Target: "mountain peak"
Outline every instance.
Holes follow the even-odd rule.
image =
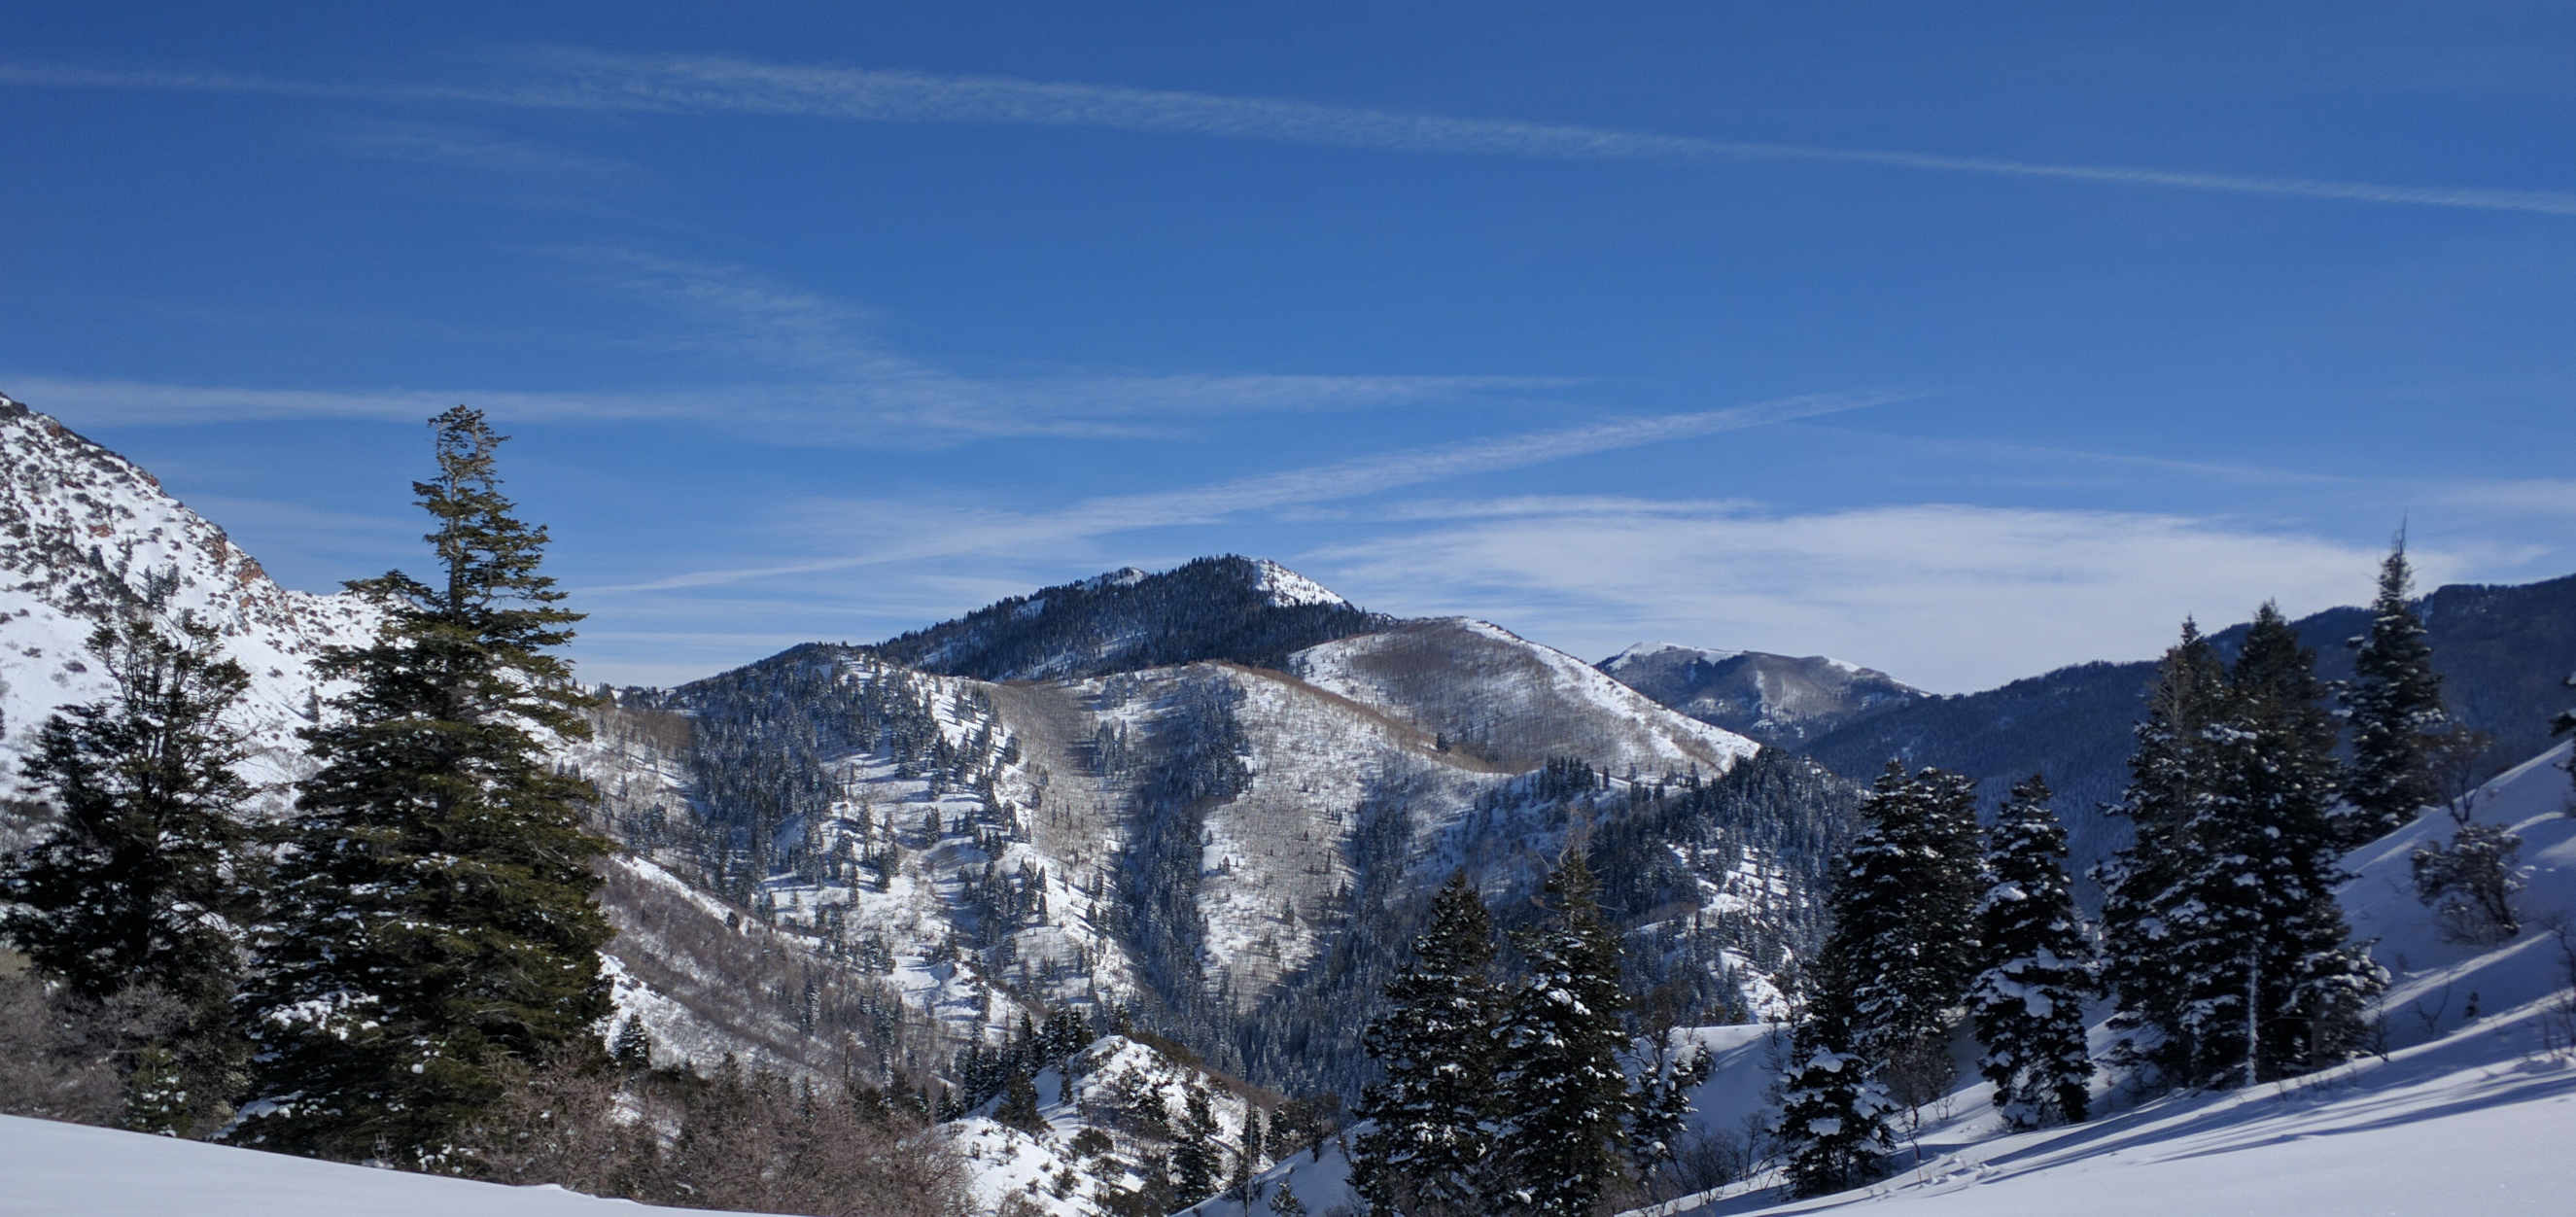
[[[1317,582],[1267,558],[1249,560],[1255,575],[1255,588],[1268,594],[1271,604],[1276,607],[1291,607],[1310,604],[1349,606],[1350,601]]]
[[[1719,650],[1664,643],[1638,643],[1595,665],[1602,671],[1656,701],[1699,720],[1779,746],[1794,748],[1827,731],[1928,697],[1876,670],[1825,656],[1794,657],[1754,651]]]
[[[888,659],[927,671],[991,680],[1062,679],[1206,660],[1226,660],[1275,669],[1299,648],[1383,627],[1389,619],[1363,611],[1320,584],[1271,560],[1223,555],[1196,559],[1172,570],[1152,574],[1132,566],[1000,601],[953,620],[904,634],[874,648]]]

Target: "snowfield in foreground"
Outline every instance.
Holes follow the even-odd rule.
[[[0,1213],[10,1217],[452,1217],[608,1217],[691,1212],[588,1197],[550,1186],[522,1188],[360,1167],[112,1130],[15,1117],[0,1117]]]

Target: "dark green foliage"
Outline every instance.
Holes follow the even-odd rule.
[[[1852,1030],[1842,994],[1818,994],[1797,1027],[1774,1136],[1783,1148],[1792,1191],[1799,1196],[1825,1195],[1864,1183],[1878,1175],[1881,1161],[1894,1147],[1889,1123],[1896,1106],[1880,1083],[1870,1077],[1866,1061],[1849,1050]]]
[[[2363,844],[2412,821],[2423,807],[2441,800],[2434,758],[2449,725],[2426,631],[2410,601],[2411,575],[2402,536],[2382,566],[2369,632],[2355,642],[2354,675],[2345,692],[2345,709],[2351,724],[2353,764],[2343,795],[2350,807],[2338,829],[2338,839],[2347,848]]]
[[[1180,1206],[1194,1204],[1215,1194],[1220,1176],[1221,1150],[1216,1141],[1217,1127],[1209,1096],[1203,1088],[1193,1085],[1187,1089],[1181,1121],[1174,1131],[1170,1176],[1174,1195]]]
[[[1798,1024],[1777,1134],[1786,1152],[1793,1185],[1804,1196],[1838,1190],[1870,1177],[1890,1143],[1889,1119],[1900,1110],[1932,1101],[1945,1091],[1953,1069],[1947,1050],[1953,1012],[1981,961],[1973,909],[1985,888],[1971,780],[1930,767],[1912,774],[1892,759],[1860,804],[1861,825],[1844,851],[1828,896],[1834,925],[1808,973],[1807,1006]]]
[[[1829,898],[1835,928],[1816,958],[1817,986],[1848,1001],[1849,1051],[1857,1054],[1897,1101],[1913,1107],[1945,1092],[1952,1070],[1948,1051],[1953,1009],[1962,1001],[1980,960],[1973,909],[1985,889],[1972,782],[1963,776],[1927,768],[1911,775],[1892,760],[1861,804],[1862,826],[1846,850]]]
[[[2149,722],[2142,727],[2129,810],[2138,825],[2138,843],[2106,870],[2106,930],[2127,1062],[2150,1065],[2165,1082],[2210,1086],[2252,1084],[2344,1059],[2363,1044],[2362,1009],[2385,978],[2354,943],[2332,888],[2341,880],[2335,826],[2329,818],[2339,775],[2311,654],[2268,603],[2256,619],[2229,680],[2215,682],[2215,662],[2191,630],[2170,656]]]
[[[610,1056],[620,1068],[632,1071],[638,1071],[651,1068],[653,1047],[650,1036],[636,1015],[630,1014],[619,1026],[610,1045]]]
[[[1979,1067],[1995,1091],[1993,1106],[2016,1128],[2087,1118],[2090,1068],[2082,1003],[2097,985],[2091,947],[2078,916],[2065,863],[2065,833],[2048,806],[2050,791],[2037,775],[2015,787],[1988,834],[1986,865],[1991,882],[1978,913],[1978,935],[1987,965],[1970,987],[1969,1002],[1976,1033],[1986,1050]]]
[[[1676,1161],[1691,1110],[1691,1092],[1709,1079],[1714,1069],[1714,1059],[1694,1045],[1676,1050],[1667,1033],[1640,1064],[1628,1117],[1627,1148],[1631,1163],[1641,1178],[1651,1178],[1657,1170]]]
[[[1384,1079],[1366,1090],[1353,1116],[1375,1124],[1356,1137],[1351,1150],[1353,1184],[1377,1212],[1420,1215],[1476,1212],[1482,1183],[1479,1171],[1491,1148],[1485,1122],[1493,1091],[1494,1022],[1502,1002],[1489,973],[1495,946],[1490,916],[1473,883],[1459,871],[1434,896],[1429,930],[1414,942],[1414,957],[1385,988],[1385,1009],[1362,1033],[1362,1045],[1384,1070]]]
[[[998,602],[960,619],[896,637],[875,649],[891,660],[928,671],[993,680],[1077,678],[1206,660],[1225,660],[1261,667],[1282,668],[1289,654],[1315,644],[1386,628],[1393,620],[1339,602],[1274,606],[1253,560],[1231,555],[1198,559],[1172,571],[1123,579],[1116,576],[1053,587]]]
[[[2170,916],[2182,899],[2183,823],[2214,780],[2201,744],[2207,730],[2227,713],[2226,677],[2213,648],[2191,620],[2184,621],[2180,640],[2162,659],[2144,720],[2135,725],[2130,785],[2114,812],[2131,823],[2132,844],[2094,873],[2104,890],[2105,983],[2116,995],[2114,1059],[2123,1065],[2149,1065],[2175,1076],[2192,1050],[2178,1037],[2185,1003]]]
[[[1036,1089],[1030,1075],[1015,1071],[1005,1085],[1001,1101],[995,1109],[994,1119],[999,1123],[1032,1134],[1042,1131],[1047,1125],[1039,1107]]]
[[[433,421],[438,476],[413,488],[433,520],[434,582],[394,572],[350,585],[386,605],[387,621],[373,644],[330,652],[321,667],[351,685],[305,738],[320,769],[302,785],[291,841],[261,945],[268,972],[251,996],[262,1057],[258,1093],[277,1104],[238,1133],[246,1142],[322,1155],[456,1170],[455,1135],[499,1098],[510,1070],[598,1048],[594,1027],[611,1009],[598,952],[609,936],[591,864],[608,846],[582,828],[589,784],[549,767],[538,734],[584,735],[583,698],[558,654],[576,620],[539,566],[547,534],[516,519],[493,466],[499,438],[476,412],[459,406]]]
[[[169,1007],[154,1038],[124,1048],[130,1088],[129,1127],[184,1134],[204,1129],[239,1087],[248,1047],[235,1028],[230,1006],[244,973],[237,927],[253,906],[261,875],[240,815],[253,790],[236,772],[249,753],[243,733],[228,719],[248,684],[246,672],[220,654],[216,631],[186,615],[163,621],[157,601],[132,609],[117,626],[97,628],[87,642],[113,683],[108,697],[58,713],[42,727],[24,773],[28,798],[52,805],[58,820],[51,833],[0,869],[0,927],[42,971],[88,1003],[106,1003],[130,991],[149,991]]]
[[[1569,847],[1545,883],[1548,920],[1518,936],[1525,971],[1513,989],[1495,1035],[1494,1165],[1489,1177],[1496,1209],[1573,1217],[1590,1214],[1625,1174],[1624,1138],[1633,1102],[1621,1061],[1627,1042],[1619,1018],[1627,1003],[1620,986],[1620,944],[1599,907],[1597,886],[1580,843]]]

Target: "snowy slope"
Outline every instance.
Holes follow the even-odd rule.
[[[1123,1114],[1141,1096],[1154,1096],[1175,1119],[1184,1113],[1191,1090],[1207,1095],[1216,1130],[1212,1139],[1221,1159],[1220,1176],[1230,1175],[1239,1156],[1246,1114],[1275,1107],[1275,1097],[1235,1087],[1213,1074],[1169,1058],[1151,1046],[1120,1035],[1095,1041],[1062,1066],[1044,1069],[1034,1078],[1042,1124],[1033,1134],[994,1121],[998,1099],[943,1127],[968,1164],[977,1201],[995,1211],[1012,1199],[1050,1217],[1095,1217],[1124,1207],[1121,1198],[1144,1187],[1141,1163],[1170,1151],[1170,1139]],[[1111,1147],[1105,1154],[1082,1154],[1072,1143],[1087,1130],[1106,1137]]]
[[[20,1217],[446,1217],[467,1212],[480,1217],[600,1217],[692,1212],[589,1197],[550,1187],[520,1188],[330,1163],[236,1148],[16,1117],[0,1117],[0,1216]]]
[[[1675,713],[1571,655],[1526,640],[1500,627],[1464,617],[1411,622],[1380,632],[1324,643],[1292,655],[1290,670],[1311,684],[1363,703],[1509,768],[1528,771],[1553,757],[1576,757],[1624,774],[1631,766],[1643,774],[1700,768],[1720,773],[1758,746],[1751,740]]]
[[[1825,732],[1929,697],[1879,671],[1824,656],[1795,657],[1750,651],[1713,650],[1669,644],[1638,644],[1600,662],[1598,668],[1656,701],[1699,720],[1784,748],[1794,748]]]
[[[2472,797],[2472,815],[2521,833],[2527,886],[2515,903],[2527,926],[2517,938],[2491,947],[2447,941],[2408,883],[2408,854],[2420,841],[2447,836],[2452,822],[2438,809],[2344,859],[2356,876],[2339,891],[2358,937],[2375,938],[2374,955],[2393,975],[2380,1007],[2389,1053],[2284,1083],[2221,1094],[2172,1095],[2124,1110],[2123,1096],[2096,1089],[2106,1114],[2083,1125],[2005,1136],[1981,1085],[1962,1085],[1924,1130],[1922,1162],[1861,1192],[1784,1205],[1773,1178],[1648,1211],[1656,1217],[1818,1212],[1870,1195],[1895,1214],[2248,1213],[2554,1213],[2567,1211],[2565,1145],[2576,1133],[2576,819],[2569,816],[2568,746],[2561,745],[2488,782]]]
[[[2007,1135],[1973,1076],[1926,1119],[1919,1163],[1906,1151],[1899,1174],[1862,1190],[1806,1201],[1785,1201],[1775,1174],[1638,1211],[1629,1217],[1699,1217],[1839,1211],[1858,1202],[1892,1217],[2063,1217],[2067,1214],[2533,1214],[2569,1212],[2566,1147],[2576,1136],[2576,816],[2569,815],[2568,746],[2557,747],[2486,784],[2473,798],[2473,815],[2522,834],[2527,886],[2516,904],[2530,929],[2492,948],[2447,941],[2407,884],[2407,857],[2417,842],[2448,834],[2451,822],[2437,810],[2345,859],[2357,876],[2340,891],[2358,936],[2378,938],[2374,954],[2395,976],[2383,1002],[2390,1052],[2286,1083],[2221,1094],[2176,1094],[2137,1106],[2096,1085],[2103,1116],[2085,1124]],[[1693,1134],[1747,1144],[1749,1127],[1766,1119],[1783,1044],[1777,1026],[1751,1025],[1684,1030],[1715,1057],[1711,1079],[1694,1093]],[[1330,1146],[1319,1156],[1280,1164],[1258,1177],[1265,1197],[1248,1206],[1220,1198],[1191,1211],[1211,1217],[1264,1217],[1283,1183],[1310,1214],[1353,1203],[1344,1153]]]
[[[253,679],[240,714],[262,752],[252,778],[270,783],[294,774],[300,757],[293,731],[304,725],[319,687],[308,666],[326,645],[363,643],[380,620],[377,610],[352,595],[320,596],[282,589],[219,528],[172,498],[148,472],[23,405],[0,396],[0,763],[13,771],[45,717],[65,705],[96,699],[106,690],[106,678],[83,644],[92,629],[138,599],[148,576],[175,574],[171,605],[217,627],[226,651]]]

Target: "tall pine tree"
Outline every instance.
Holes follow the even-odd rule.
[[[2121,1010],[2114,1023],[2129,1037],[2134,1062],[2153,1065],[2165,1083],[2231,1087],[2284,1076],[2350,1055],[2362,1041],[2361,1011],[2384,978],[2350,936],[2333,888],[2341,879],[2331,808],[2339,772],[2313,659],[2274,605],[2257,614],[2239,660],[2223,685],[2211,682],[2215,662],[2191,632],[2170,657],[2142,734],[2129,805],[2138,820],[2139,840],[2111,869],[2106,913]]]
[[[459,1170],[453,1140],[498,1098],[512,1067],[598,1049],[596,1026],[611,1009],[598,955],[610,932],[594,900],[593,862],[608,846],[582,828],[589,784],[549,768],[539,737],[585,735],[581,696],[557,653],[577,619],[539,568],[547,532],[517,520],[494,466],[498,437],[476,411],[458,406],[433,420],[437,476],[413,487],[432,519],[436,575],[426,583],[397,571],[350,586],[386,604],[389,618],[373,644],[331,652],[323,668],[350,686],[305,738],[319,770],[302,785],[292,839],[262,943],[267,971],[253,998],[267,1112],[241,1126],[241,1140],[313,1154]]]
[[[1481,1171],[1491,1147],[1485,1119],[1493,1094],[1493,1032],[1501,998],[1489,974],[1495,946],[1490,916],[1472,881],[1456,871],[1433,898],[1427,931],[1414,942],[1414,957],[1385,988],[1388,1009],[1362,1032],[1362,1046],[1386,1071],[1382,1081],[1366,1089],[1354,1117],[1371,1124],[1354,1139],[1351,1156],[1354,1185],[1375,1212],[1422,1217],[1483,1212]]]
[[[2449,727],[2425,629],[2410,602],[2412,579],[2402,533],[2381,568],[2369,633],[2356,640],[2355,674],[2345,692],[2345,711],[2351,724],[2353,765],[2343,795],[2349,806],[2341,813],[2337,839],[2346,849],[2366,843],[2412,821],[2423,807],[2440,800],[2441,792],[2434,761]]]
[[[1948,1042],[1954,1016],[1979,965],[1974,909],[1985,888],[1972,782],[1964,776],[1929,767],[1910,775],[1893,760],[1860,804],[1863,825],[1847,848],[1828,898],[1834,929],[1819,954],[1819,965],[1849,997],[1850,1051],[1858,1054],[1896,1100],[1914,1106],[1936,1098],[1952,1079]]]
[[[1994,1088],[1994,1107],[2016,1128],[2087,1118],[2091,1070],[2082,1005],[2097,983],[2092,948],[2079,920],[2065,863],[2066,832],[2049,807],[2050,790],[2037,774],[2013,788],[1989,833],[1986,863],[1991,882],[1978,913],[1979,937],[1989,965],[1971,984],[1969,1002],[1977,1037],[1986,1049],[1979,1068]]]
[[[1621,952],[1618,937],[1598,906],[1598,886],[1579,842],[1570,846],[1544,884],[1549,920],[1518,938],[1528,971],[1513,990],[1496,1034],[1495,1166],[1488,1211],[1523,1212],[1561,1217],[1583,1217],[1593,1212],[1623,1173],[1625,1131],[1632,1101],[1621,1057],[1627,1041],[1619,1018],[1626,1004],[1620,985]]]
[[[187,615],[165,619],[158,594],[91,634],[87,644],[112,682],[106,698],[67,709],[44,724],[22,773],[29,798],[51,805],[59,819],[50,833],[0,871],[0,928],[46,973],[86,1000],[102,1003],[134,989],[154,991],[176,1006],[176,1019],[149,1043],[126,1045],[130,1068],[128,1124],[149,1131],[185,1134],[201,1129],[239,1088],[248,1047],[235,1028],[231,1007],[244,970],[239,932],[260,882],[242,812],[254,789],[238,773],[250,747],[230,715],[249,684],[243,668],[221,655],[215,629]]]
[[[2113,1061],[2126,1067],[2154,1070],[2168,1081],[2179,1077],[2193,1050],[2182,1028],[2187,1001],[2172,920],[2182,900],[2184,821],[2212,785],[2205,733],[2225,716],[2230,699],[2225,669],[2194,621],[2184,620],[2179,641],[2162,657],[2130,761],[2131,782],[2113,812],[2131,821],[2132,843],[2093,872],[2104,891],[2105,982],[2115,995]]]

